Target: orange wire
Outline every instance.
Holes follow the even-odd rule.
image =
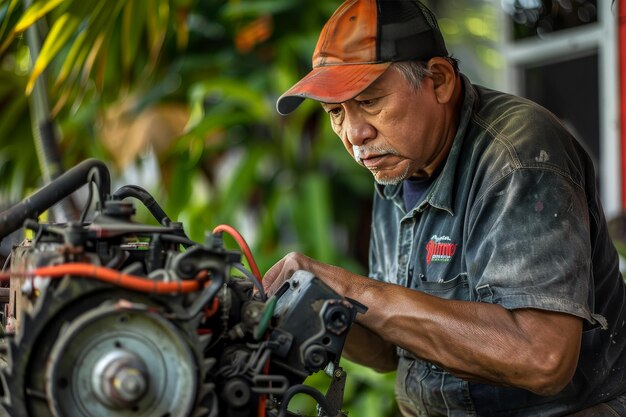
[[[105,282],[125,288],[141,292],[157,294],[188,293],[198,291],[201,287],[201,283],[196,280],[169,282],[162,282],[156,281],[142,277],[121,273],[120,271],[87,263],[69,263],[52,266],[40,267],[23,275],[57,278],[67,275],[73,275],[96,279]]]
[[[257,413],[259,417],[265,417],[266,415],[266,408],[267,398],[265,394],[261,394],[260,397],[258,405],[258,409]]]
[[[215,297],[211,306],[210,308],[207,303],[204,310],[206,318],[212,317],[218,310],[219,308],[219,298]]]
[[[262,280],[262,276],[258,267],[255,261],[250,249],[245,240],[238,231],[231,226],[224,224],[222,224],[217,226],[213,229],[213,233],[225,232],[231,235],[236,241],[242,250],[251,268],[252,272],[260,283]]]

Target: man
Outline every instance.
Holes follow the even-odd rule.
[[[470,84],[449,55],[433,14],[417,1],[348,0],[335,12],[322,31],[313,56],[313,71],[278,99],[278,112],[288,114],[306,97],[321,102],[337,135],[355,161],[371,171],[376,182],[371,238],[369,278],[292,252],[271,268],[263,279],[271,294],[297,269],[309,270],[340,293],[368,306],[367,313],[358,317],[344,351],[350,359],[381,371],[397,370],[396,397],[404,416],[557,416],[573,414],[589,416],[626,416],[625,352],[626,292],[598,197],[592,161],[554,115],[530,101]]]

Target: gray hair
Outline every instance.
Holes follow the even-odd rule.
[[[431,75],[431,71],[427,69],[427,63],[422,61],[403,61],[399,62],[394,62],[392,65],[406,80],[415,90],[420,90],[423,79],[428,76]]]
[[[392,66],[397,69],[400,73],[409,83],[415,90],[420,90],[422,82],[424,78],[432,74],[429,69],[428,71],[427,62],[423,61],[402,61],[398,62],[393,62]],[[458,60],[451,57],[445,57],[445,59],[449,61],[453,67],[454,70],[457,74],[459,71]]]

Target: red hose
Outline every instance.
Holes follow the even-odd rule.
[[[254,275],[260,283],[262,280],[262,276],[258,267],[255,261],[250,249],[245,240],[237,230],[230,226],[225,224],[222,224],[217,226],[213,229],[213,233],[225,232],[231,235],[236,241],[240,247],[243,252]]]

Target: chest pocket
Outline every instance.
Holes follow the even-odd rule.
[[[434,296],[445,299],[463,300],[468,301],[470,300],[470,294],[467,273],[462,273],[449,280],[429,281],[420,280],[417,276],[415,279],[413,288]]]

